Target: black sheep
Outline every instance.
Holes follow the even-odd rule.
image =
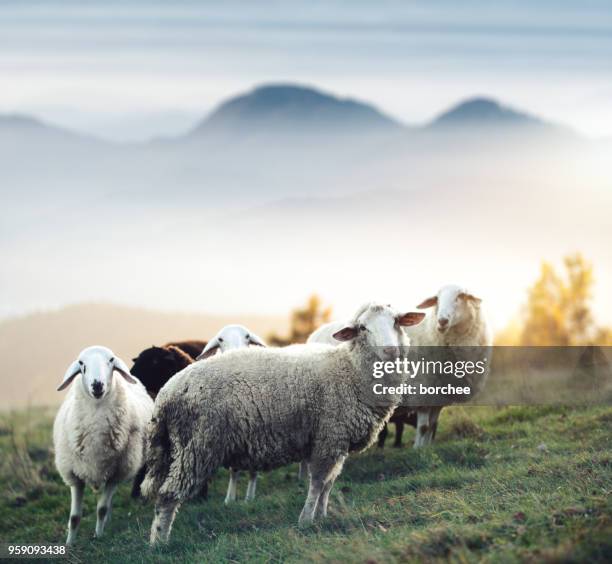
[[[417,424],[417,414],[414,410],[404,407],[398,407],[389,420],[389,423],[395,423],[396,429],[394,447],[402,447],[402,437],[404,424],[408,424],[416,428]],[[383,449],[388,433],[388,424],[385,424],[378,437],[378,447]]]
[[[206,345],[205,341],[186,341],[184,342],[169,343],[161,347],[153,346],[143,351],[133,360],[134,364],[131,370],[132,375],[136,376],[143,384],[154,400],[159,391],[172,376],[193,362],[196,356],[200,354]]]
[[[153,399],[157,396],[158,392],[173,375],[194,362],[192,357],[177,347],[173,346],[164,346],[162,347],[154,346],[141,352],[137,357],[133,359],[134,363],[131,369],[131,374],[137,377],[143,384]]]
[[[207,341],[195,340],[187,340],[189,341],[184,341],[167,343],[164,347],[169,347],[173,346],[180,349],[194,359],[201,353],[207,344]]]

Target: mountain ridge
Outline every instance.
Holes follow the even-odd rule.
[[[420,125],[406,124],[391,117],[371,104],[351,97],[338,97],[317,88],[289,83],[261,85],[247,92],[238,94],[223,101],[214,109],[197,122],[187,133],[172,137],[156,138],[147,142],[122,143],[103,140],[87,133],[56,125],[27,114],[0,114],[0,133],[9,129],[30,134],[40,132],[47,134],[57,133],[71,139],[125,147],[137,147],[153,142],[162,142],[167,145],[187,138],[193,140],[223,133],[237,135],[251,132],[284,133],[304,133],[313,131],[354,133],[360,131],[394,132],[403,131],[417,132],[453,128],[482,126],[503,128],[509,125],[557,129],[561,128],[530,113],[509,106],[491,97],[475,96],[460,101],[443,111],[430,121]]]
[[[189,136],[196,136],[223,130],[239,134],[257,130],[291,132],[295,128],[301,131],[363,130],[395,130],[406,127],[369,104],[350,98],[341,98],[324,92],[318,89],[294,84],[270,84],[257,87],[247,93],[239,94],[223,102],[190,131]]]

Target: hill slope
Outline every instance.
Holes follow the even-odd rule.
[[[60,402],[64,396],[55,390],[68,365],[82,349],[93,344],[102,344],[109,347],[131,366],[130,360],[142,350],[154,344],[160,345],[170,341],[196,338],[208,340],[223,326],[229,323],[242,323],[264,337],[272,330],[284,331],[287,321],[277,316],[217,316],[201,314],[174,314],[110,305],[85,304],[70,306],[53,312],[34,314],[20,318],[0,321],[0,355],[3,359],[3,375],[0,379],[0,410],[9,408],[13,409],[29,405],[54,405]]]

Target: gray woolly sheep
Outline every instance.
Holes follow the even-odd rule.
[[[350,323],[335,334],[335,338],[346,343],[338,347],[323,345],[295,345],[283,348],[250,348],[234,351],[194,364],[180,372],[161,390],[156,402],[150,432],[150,447],[143,493],[155,498],[155,511],[150,538],[151,545],[168,539],[176,512],[182,502],[192,496],[220,465],[250,471],[266,470],[309,459],[311,472],[308,495],[298,521],[300,525],[310,524],[316,517],[326,517],[330,492],[348,453],[363,450],[373,442],[395,407],[395,395],[384,406],[369,400],[367,393],[371,391],[373,361],[396,359],[408,342],[400,326],[416,325],[425,315],[421,313],[400,314],[388,306],[370,304],[360,309]]]
[[[93,346],[83,350],[77,359],[70,365],[58,390],[63,390],[80,375],[78,380],[70,389],[55,419],[53,433],[56,466],[63,480],[71,489],[71,507],[66,544],[71,544],[75,541],[82,514],[82,503],[85,484],[101,490],[97,508],[96,537],[100,537],[110,516],[112,497],[120,481],[132,479],[144,463],[146,451],[146,431],[153,409],[153,402],[142,384],[130,374],[126,364],[107,347]],[[119,379],[112,374],[116,371],[123,377]]]

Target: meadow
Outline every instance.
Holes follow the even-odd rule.
[[[612,407],[493,407],[451,408],[443,412],[436,444],[415,452],[410,446],[411,434],[405,433],[403,449],[393,449],[391,439],[383,451],[374,447],[362,454],[350,457],[331,495],[329,519],[307,530],[297,529],[297,520],[306,492],[306,484],[297,481],[297,464],[261,475],[256,500],[248,505],[242,501],[228,507],[223,504],[228,471],[220,470],[211,483],[208,501],[190,501],[180,510],[169,545],[151,549],[147,543],[153,508],[144,501],[130,499],[130,484],[123,484],[115,497],[112,517],[104,539],[92,539],[95,523],[95,499],[91,489],[86,492],[84,516],[76,546],[70,551],[69,562],[367,562],[612,562]],[[0,543],[64,542],[69,508],[69,491],[55,471],[51,443],[51,428],[54,410],[32,409],[0,416]],[[246,475],[239,483],[239,496],[246,492]]]

